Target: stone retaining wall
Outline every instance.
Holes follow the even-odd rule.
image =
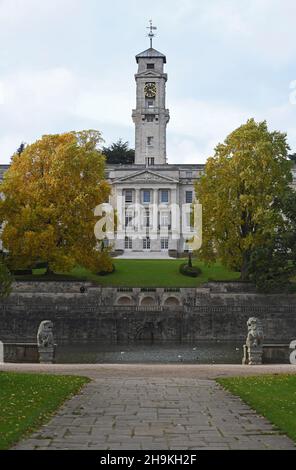
[[[244,340],[247,332],[246,321],[251,316],[256,316],[262,319],[266,341],[287,343],[296,338],[296,295],[257,295],[251,285],[244,286],[240,283],[210,283],[202,288],[161,288],[153,289],[100,287],[87,283],[71,282],[51,283],[17,282],[10,297],[0,304],[0,341],[34,341],[37,328],[42,320],[53,320],[55,327],[55,338],[57,342],[124,341],[131,341],[143,339],[164,341],[229,340]],[[85,294],[80,292],[82,285],[86,290]]]

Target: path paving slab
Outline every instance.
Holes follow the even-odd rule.
[[[17,445],[14,449],[53,449],[149,450],[166,449],[171,450],[230,449],[260,449],[265,450],[296,449],[295,444],[287,437],[283,435],[264,418],[259,416],[238,398],[233,396],[214,381],[205,378],[185,377],[134,377],[117,378],[112,376],[96,377],[82,391],[79,395],[67,402],[49,422],[30,437]]]

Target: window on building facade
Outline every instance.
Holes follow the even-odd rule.
[[[126,211],[125,218],[125,227],[132,227],[133,223],[133,213],[130,211]]]
[[[150,203],[151,201],[151,191],[149,190],[144,190],[143,193],[143,203]]]
[[[133,191],[131,190],[125,190],[125,202],[128,203],[132,203],[133,201]]]
[[[186,178],[187,178],[191,179],[193,175],[192,172],[193,171],[187,171],[186,174]]]
[[[130,250],[134,247],[133,246],[132,238],[128,237],[125,237],[125,248],[126,250]]]
[[[167,238],[161,238],[161,250],[168,250],[169,243],[169,239]]]
[[[153,63],[148,63],[147,66],[148,71],[149,69],[152,70],[150,69],[155,69],[155,64]]]
[[[155,100],[153,99],[147,99],[146,102],[146,106],[149,108],[153,108],[155,104]]]
[[[155,116],[154,114],[149,114],[147,115],[146,116],[146,121],[149,122],[154,122]]]
[[[145,210],[144,215],[144,227],[150,227],[150,212],[149,210]]]
[[[168,211],[161,211],[160,214],[160,226],[163,227],[168,227],[170,224],[170,212]]]
[[[151,242],[150,237],[145,237],[143,240],[143,249],[146,250],[150,250],[151,246]]]
[[[186,203],[191,204],[193,201],[193,192],[191,191],[186,191]]]
[[[168,203],[169,201],[169,191],[167,190],[161,190],[161,203]]]
[[[186,230],[191,231],[193,231],[193,223],[191,211],[192,212],[191,210],[189,214],[188,212],[186,215]]]
[[[103,241],[103,244],[104,248],[108,248],[110,244],[109,239],[105,238]]]
[[[149,166],[154,166],[155,162],[155,158],[153,157],[147,157],[146,160],[146,165]]]

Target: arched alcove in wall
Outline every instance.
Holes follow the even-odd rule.
[[[128,296],[122,296],[117,299],[117,305],[125,305],[129,306],[134,305],[134,302],[132,298]]]
[[[140,305],[143,306],[151,306],[156,304],[156,303],[155,299],[151,296],[146,296],[142,298],[141,303]]]
[[[177,297],[171,296],[169,297],[167,297],[164,303],[165,306],[180,306],[181,302],[180,301]]]

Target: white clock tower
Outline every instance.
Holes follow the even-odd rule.
[[[169,121],[169,111],[166,107],[166,87],[167,75],[164,71],[164,65],[166,62],[166,57],[152,47],[152,40],[155,35],[153,31],[156,29],[150,21],[149,33],[150,41],[150,48],[141,53],[136,56],[136,60],[138,64],[138,72],[135,76],[137,87],[136,109],[134,110],[132,115],[135,126],[135,164],[139,164],[149,166],[167,164],[166,151],[166,128]]]

